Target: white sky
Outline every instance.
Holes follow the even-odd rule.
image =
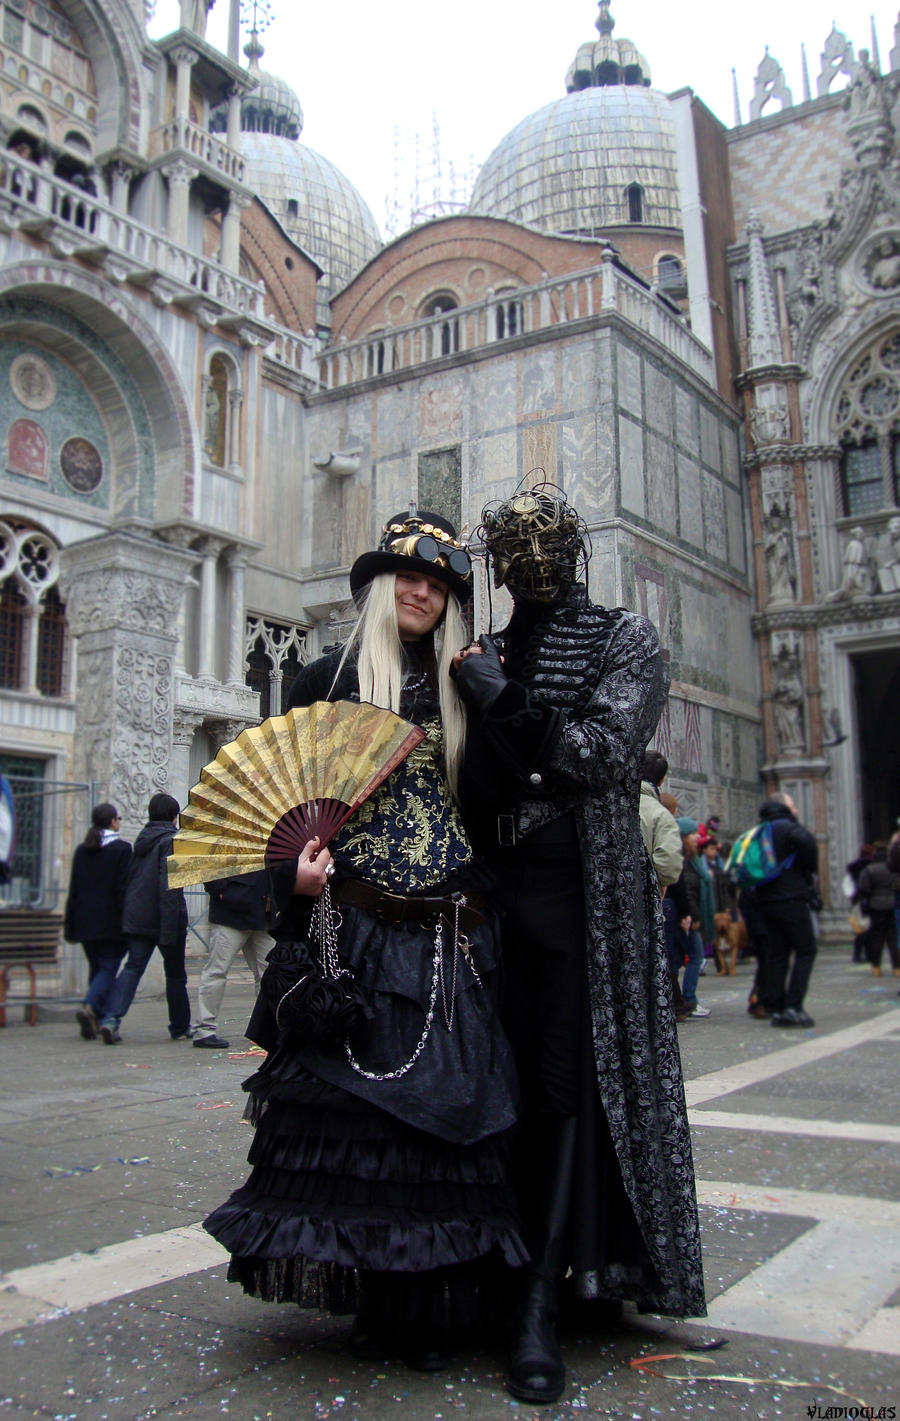
[[[266,52],[260,66],[284,78],[297,92],[306,118],[301,140],[336,164],[360,190],[383,230],[396,172],[396,129],[411,160],[417,131],[430,144],[433,112],[439,122],[442,163],[463,172],[472,160],[480,165],[503,136],[525,116],[565,93],[564,76],[580,44],[596,38],[594,0],[518,0],[510,5],[493,0],[381,0],[272,0],[273,22],[261,38]],[[649,62],[653,86],[667,93],[688,85],[725,124],[733,124],[732,66],[736,69],[743,120],[747,121],[755,74],[767,46],[783,67],[796,104],[803,99],[801,45],[805,43],[813,97],[821,66],[820,55],[833,20],[858,49],[870,47],[870,13],[851,0],[836,0],[827,8],[818,0],[755,0],[752,5],[711,6],[707,0],[612,0],[616,37],[630,37]],[[881,3],[874,8],[882,70],[888,69],[898,11]],[[178,27],[179,0],[160,0],[149,33],[158,37]],[[216,0],[206,38],[225,49],[229,0]],[[410,179],[401,178],[407,202]],[[839,75],[834,90],[847,82]]]

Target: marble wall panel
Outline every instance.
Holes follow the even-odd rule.
[[[587,338],[563,345],[559,354],[562,410],[581,410],[595,406],[598,399],[611,398],[612,392],[608,385],[606,390],[598,390],[596,375],[596,357],[592,339]]]
[[[701,549],[703,545],[703,523],[699,466],[692,460],[679,452],[677,459],[677,471],[679,514],[679,529],[681,538]]]
[[[720,422],[715,412],[707,406],[701,403],[700,410],[701,457],[704,464],[717,472],[721,471],[722,459],[720,441]]]
[[[675,476],[675,457],[672,443],[649,432],[646,441],[647,457],[646,464],[647,486],[647,517],[666,536],[677,536],[678,523],[677,492]]]
[[[724,488],[719,478],[702,469],[701,478],[705,547],[708,555],[722,561],[727,561],[728,550],[724,496]]]
[[[436,439],[459,440],[462,422],[463,387],[459,379],[430,382],[419,394],[419,437],[422,442],[428,443]]]
[[[515,360],[509,356],[501,360],[482,362],[476,367],[468,379],[466,396],[468,403],[470,433],[473,437],[514,427],[517,421],[517,380]]]
[[[698,403],[696,397],[689,391],[676,385],[675,396],[676,401],[675,412],[675,435],[678,446],[695,457],[699,457],[700,449],[699,418]]]
[[[261,438],[252,489],[248,484],[247,497],[253,500],[249,535],[265,544],[265,560],[272,566],[296,569],[315,559],[315,565],[339,560],[339,540],[332,525],[324,524],[321,528],[309,514],[310,471],[303,408],[277,387],[264,384],[260,390],[258,428]],[[242,525],[226,524],[218,526],[233,528]]]
[[[673,437],[674,423],[674,395],[672,382],[669,373],[657,367],[653,362],[646,360],[644,364],[644,373],[646,396],[646,415],[648,425],[671,441]]]
[[[523,352],[521,359],[522,412],[525,415],[545,414],[557,410],[558,406],[556,391],[556,358],[554,349],[550,345],[530,351]]]
[[[724,777],[730,779],[734,777],[735,769],[735,747],[734,743],[735,735],[734,722],[732,718],[721,714],[718,718],[719,738],[719,752],[718,759],[720,772]]]
[[[642,517],[646,512],[644,478],[643,428],[623,415],[619,415],[619,452],[620,495],[622,507]]]
[[[723,652],[727,644],[724,639],[726,618],[723,614],[721,598],[683,578],[680,588],[682,611],[682,655],[688,677],[694,671],[723,671]],[[729,647],[728,654],[729,665],[733,655]]]
[[[231,477],[217,472],[209,466],[203,466],[199,475],[198,519],[201,523],[218,528],[237,529],[243,526],[242,509],[243,479]]]
[[[369,539],[378,531],[387,519],[400,510],[407,508],[411,500],[417,500],[417,477],[415,463],[409,454],[400,453],[377,461],[375,473],[373,508],[374,525],[364,531]],[[370,541],[364,544],[364,548],[374,546]]]
[[[747,572],[746,537],[743,514],[743,502],[739,491],[726,486],[724,490],[727,533],[728,561],[741,575]]]
[[[517,434],[514,429],[500,434],[490,435],[470,442],[468,446],[470,492],[474,499],[481,502],[503,496],[513,488],[518,480]]]
[[[611,529],[603,529],[595,532],[592,536],[592,554],[588,567],[588,579],[590,595],[594,601],[601,605],[612,607],[618,605],[621,600],[617,575],[617,549],[615,532]]]
[[[558,439],[561,485],[584,518],[591,523],[602,517],[615,515],[615,478],[608,443],[602,461],[598,466],[598,442],[597,435],[598,417],[589,411],[582,411],[558,424]]]
[[[739,487],[741,483],[741,467],[740,460],[739,439],[737,431],[728,426],[723,426],[721,431],[722,443],[722,464],[724,477],[731,484]]]
[[[642,418],[643,412],[642,396],[641,359],[637,352],[629,346],[619,341],[616,346],[617,370],[617,394],[619,407],[638,418]]]
[[[418,412],[417,389],[414,381],[391,388],[386,388],[378,391],[375,408],[375,451],[377,455],[390,454],[411,448],[418,432]]]
[[[521,431],[521,468],[523,475],[535,470],[542,471],[544,478],[553,483],[558,482],[557,426],[555,422],[544,422],[525,425]]]

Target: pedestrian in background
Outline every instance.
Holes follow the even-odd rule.
[[[83,1001],[76,1013],[82,1039],[91,1040],[98,1036],[100,1019],[106,1010],[108,996],[125,950],[122,926],[122,915],[127,875],[133,847],[119,836],[120,818],[117,807],[106,801],[93,807],[89,830],[74,852],[64,919],[64,937],[71,942],[80,942],[89,965],[89,982]]]
[[[874,976],[880,976],[883,951],[886,944],[894,975],[900,975],[900,952],[898,948],[895,908],[895,895],[900,883],[900,878],[888,867],[888,844],[882,840],[874,843],[872,861],[862,870],[859,880],[859,902],[872,921],[868,934],[867,952]]]
[[[810,896],[818,866],[818,846],[814,837],[799,821],[795,803],[789,794],[778,793],[760,805],[759,817],[762,824],[771,823],[774,853],[781,869],[776,878],[758,883],[753,892],[754,905],[766,940],[760,996],[764,1006],[770,1013],[772,1026],[811,1028],[816,1023],[804,1010],[804,1001],[816,953],[816,941],[810,903]]]
[[[675,933],[673,967],[676,974],[684,967],[681,989],[686,1016],[702,1018],[710,1015],[710,1010],[697,1000],[697,986],[704,957],[700,928],[701,918],[701,885],[698,867],[698,821],[683,815],[677,821],[682,838],[684,862],[681,876],[670,891],[678,912],[678,921]]]
[[[257,991],[273,941],[267,929],[268,875],[264,869],[253,873],[230,877],[205,884],[210,899],[208,916],[211,927],[208,954],[201,971],[197,994],[197,1016],[193,1039],[194,1048],[227,1049],[229,1041],[219,1036],[217,1024],[228,974],[240,952],[253,974]]]
[[[192,1036],[185,964],[185,952],[188,918],[183,890],[168,888],[167,859],[171,851],[180,807],[176,798],[160,792],[151,798],[148,807],[148,820],[135,841],[126,887],[122,926],[126,941],[127,956],[110,993],[100,1025],[100,1033],[105,1044],[111,1045],[120,1042],[119,1026],[131,1003],[154,950],[158,945],[164,964],[170,1035],[174,1041]]]

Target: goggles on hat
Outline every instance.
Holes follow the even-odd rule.
[[[472,562],[469,553],[444,530],[428,523],[422,524],[412,520],[403,524],[395,523],[387,526],[381,545],[383,550],[402,556],[419,559],[426,563],[439,565],[447,568],[460,578],[466,578],[471,574]]]

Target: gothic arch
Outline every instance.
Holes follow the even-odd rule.
[[[122,487],[117,504],[110,512],[117,519],[139,516],[162,521],[193,515],[194,472],[198,468],[199,442],[196,423],[180,377],[164,345],[144,319],[140,311],[120,289],[87,272],[76,273],[62,262],[48,261],[0,270],[0,318],[7,311],[6,332],[42,344],[52,335],[54,353],[78,366],[84,379],[90,382],[92,395],[107,420],[111,448]],[[132,411],[98,351],[80,340],[77,327],[89,327],[99,345],[110,350],[128,373],[152,418],[148,423],[149,451],[144,448]],[[68,324],[61,318],[59,328],[48,324],[42,305],[72,318]]]

